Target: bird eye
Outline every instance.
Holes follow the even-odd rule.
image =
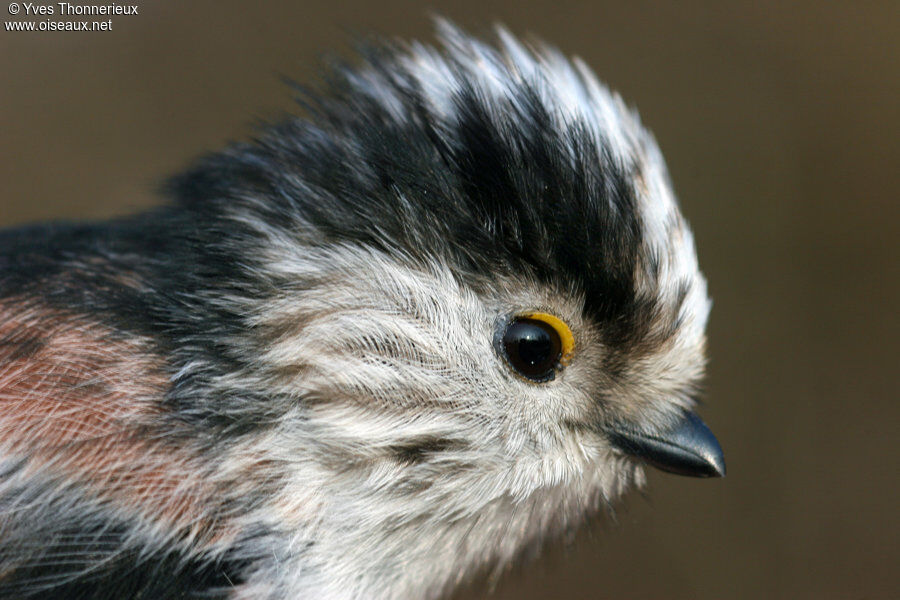
[[[545,313],[528,313],[514,318],[507,324],[500,341],[503,354],[510,365],[519,375],[536,382],[545,382],[553,379],[557,370],[567,364],[574,346],[574,339],[570,329],[562,320]]]

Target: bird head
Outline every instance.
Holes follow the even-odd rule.
[[[255,448],[279,466],[279,526],[329,549],[328,570],[362,572],[376,554],[377,569],[424,569],[408,576],[410,589],[440,587],[476,567],[506,564],[526,546],[571,526],[643,479],[642,464],[699,477],[725,474],[721,451],[707,427],[691,412],[704,369],[704,331],[710,305],[687,223],[679,212],[659,149],[638,118],[579,61],[570,61],[550,47],[528,48],[501,28],[497,48],[476,40],[443,23],[441,48],[398,44],[366,49],[362,66],[336,68],[323,91],[300,91],[308,116],[269,128],[256,141],[210,157],[172,184],[181,203],[217,234],[207,242],[216,256],[231,256],[240,282],[226,295],[214,289],[208,301],[240,317],[241,326],[225,351],[237,366],[223,372],[211,358],[205,385],[220,397],[239,398],[266,390],[263,404],[223,403],[216,411],[272,424]],[[202,368],[194,355],[184,377]]]

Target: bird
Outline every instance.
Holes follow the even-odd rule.
[[[681,475],[715,478],[726,474],[722,448],[695,411],[704,377],[709,297],[690,228],[681,214],[659,146],[635,113],[583,63],[540,41],[523,41],[499,25],[488,40],[438,20],[435,43],[388,40],[365,41],[352,60],[325,65],[313,84],[295,85],[298,113],[260,126],[252,138],[201,157],[165,183],[165,202],[143,213],[101,221],[52,222],[14,227],[0,232],[0,598],[436,599],[478,576],[496,576],[613,506],[627,490],[645,485],[647,465]]]

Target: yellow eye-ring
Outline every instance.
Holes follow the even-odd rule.
[[[544,322],[551,326],[559,336],[561,343],[561,355],[559,361],[562,366],[566,366],[571,358],[574,350],[574,337],[570,329],[566,323],[557,317],[547,313],[540,312],[524,313],[522,317]]]
[[[554,379],[558,370],[568,364],[574,349],[574,338],[570,329],[562,320],[550,314],[539,312],[533,312],[514,316],[496,338],[498,349],[513,370],[523,377],[537,383],[547,382]]]

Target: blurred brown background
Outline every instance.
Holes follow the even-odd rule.
[[[664,149],[685,213],[692,222],[715,304],[710,327],[711,360],[705,416],[726,449],[729,473],[725,480],[697,481],[652,472],[646,495],[631,494],[613,521],[606,519],[584,532],[571,547],[554,549],[498,583],[494,598],[900,598],[900,524],[898,495],[900,402],[898,203],[900,192],[900,3],[729,2],[655,4],[640,2],[465,1],[425,6],[412,2],[140,2],[140,15],[113,17],[113,31],[92,33],[0,33],[0,181],[0,226],[58,217],[93,218],[128,212],[160,202],[153,187],[192,157],[248,134],[252,121],[292,109],[291,96],[278,77],[310,78],[323,52],[345,52],[354,32],[432,39],[431,11],[441,12],[477,34],[499,20],[519,34],[534,33],[581,57],[639,110]],[[484,598],[485,587],[473,587],[459,597]]]

